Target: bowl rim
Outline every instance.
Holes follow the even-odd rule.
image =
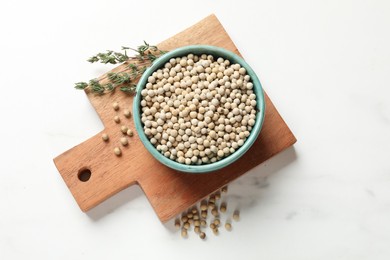
[[[143,144],[153,157],[163,164],[175,170],[183,172],[196,174],[212,172],[228,166],[237,160],[246,153],[256,140],[262,128],[265,115],[265,100],[263,88],[256,74],[246,61],[235,53],[220,47],[205,45],[189,45],[172,50],[156,59],[149,68],[146,69],[139,81],[136,88],[136,93],[133,102],[133,118],[136,130]],[[168,158],[161,154],[150,142],[143,130],[143,125],[141,121],[141,112],[140,108],[141,96],[140,92],[146,84],[149,76],[158,69],[163,67],[164,64],[172,58],[181,57],[191,53],[196,55],[203,54],[209,54],[227,59],[232,63],[237,63],[246,69],[247,73],[251,78],[253,84],[257,102],[256,107],[258,111],[256,115],[255,125],[253,126],[249,136],[242,146],[232,154],[216,162],[207,164],[195,165],[188,165],[179,163]]]

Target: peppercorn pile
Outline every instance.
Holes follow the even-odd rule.
[[[221,214],[226,213],[227,209],[227,205],[226,201],[218,202],[221,198],[221,193],[227,193],[227,185],[219,191],[213,194],[206,200],[202,200],[200,204],[190,208],[186,211],[181,214],[181,217],[175,218],[175,226],[177,229],[181,229],[181,235],[184,239],[188,237],[188,232],[191,230],[192,226],[195,233],[202,239],[206,239],[206,229],[210,228],[215,236],[219,234],[219,229],[222,225],[222,218]],[[224,226],[227,231],[232,231],[232,226],[230,218],[231,217],[227,217]],[[235,209],[232,218],[233,220],[238,221],[239,219],[239,211]]]
[[[256,98],[250,76],[246,74],[246,69],[237,64],[230,64],[230,61],[220,57],[216,59],[211,55],[204,54],[199,56],[190,54],[182,57],[173,58],[148,78],[148,82],[141,92],[142,99],[141,103],[142,111],[141,120],[144,125],[144,132],[156,149],[165,156],[182,164],[205,164],[215,162],[233,153],[243,145],[249,135],[255,123],[256,115]]]

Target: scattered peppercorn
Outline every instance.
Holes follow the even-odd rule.
[[[240,217],[239,215],[239,211],[237,210],[235,210],[233,214],[233,218],[235,221],[239,221]]]
[[[222,202],[220,206],[220,211],[223,213],[225,213],[227,209],[227,207],[226,202]]]
[[[218,208],[216,201],[221,199],[221,193],[227,193],[227,186],[225,186],[218,191],[209,196],[207,200],[202,200],[198,205],[191,207],[187,210],[182,213],[180,218],[176,218],[174,223],[176,228],[179,229],[181,226],[182,232],[182,236],[187,238],[189,229],[193,228],[195,233],[199,235],[203,240],[206,236],[205,232],[202,232],[202,229],[209,227],[215,235],[219,235],[219,229],[221,225],[223,216],[219,213],[226,213],[227,209],[227,202],[223,200]],[[229,217],[224,224],[226,231],[232,231],[232,225]],[[240,214],[237,208],[233,213],[232,219],[238,222]],[[210,208],[211,215],[213,215],[215,219],[210,220],[210,224],[208,226],[207,220],[208,212],[208,208]]]
[[[107,140],[108,142],[109,138],[108,134],[104,133],[102,135],[102,140],[106,142]]]
[[[126,109],[125,109],[123,114],[125,114],[123,115],[127,118],[130,118],[131,117],[131,113],[130,110]]]
[[[195,233],[199,234],[201,231],[200,227],[199,226],[195,226],[194,229]]]
[[[115,155],[120,156],[121,154],[121,149],[119,147],[115,147],[114,150]]]
[[[232,226],[231,223],[227,222],[226,224],[225,222],[225,228],[227,231],[231,231],[232,230]]]
[[[121,131],[123,134],[127,134],[128,128],[127,126],[122,125],[121,127]]]
[[[187,238],[188,234],[187,229],[184,229],[184,227],[181,231],[181,235],[183,238]]]
[[[190,224],[187,222],[183,224],[183,227],[187,230],[190,228]]]
[[[177,219],[175,219],[175,226],[178,230],[180,227],[180,221],[177,217]]]
[[[117,110],[115,111],[119,110],[119,104],[116,102],[115,101],[112,105],[114,110]]]
[[[126,137],[122,137],[120,140],[120,141],[123,146],[127,146],[128,144],[128,139]]]
[[[133,136],[133,131],[130,129],[127,130],[127,135],[131,137]]]

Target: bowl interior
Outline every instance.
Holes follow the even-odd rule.
[[[204,45],[193,45],[176,49],[169,52],[156,59],[152,65],[144,73],[138,83],[134,100],[133,111],[134,119],[136,130],[142,142],[149,152],[158,160],[165,165],[173,169],[184,172],[193,173],[203,173],[215,171],[224,167],[232,163],[242,156],[252,145],[259,135],[264,120],[265,110],[265,104],[264,95],[260,81],[252,69],[242,58],[235,54],[222,48]],[[253,126],[249,136],[241,147],[232,154],[216,162],[202,165],[187,165],[179,163],[168,158],[161,154],[150,142],[143,129],[143,125],[141,119],[141,110],[140,103],[142,98],[140,92],[145,86],[150,75],[161,67],[172,58],[184,56],[191,53],[196,55],[207,54],[212,55],[216,58],[221,57],[228,60],[232,63],[237,63],[246,69],[247,73],[251,78],[254,87],[253,89],[256,95],[256,99],[257,103],[256,107],[257,111],[255,125]]]

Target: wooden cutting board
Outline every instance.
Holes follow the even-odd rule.
[[[275,108],[268,96],[266,94],[266,113],[263,128],[258,138],[252,147],[243,157],[227,168],[209,174],[195,175],[177,172],[161,164],[149,154],[134,131],[134,137],[129,138],[129,145],[122,148],[123,155],[119,157],[114,155],[113,150],[115,146],[120,146],[119,140],[122,135],[119,127],[124,124],[134,130],[133,120],[123,117],[123,109],[132,107],[133,98],[117,90],[115,93],[99,96],[86,92],[89,99],[103,122],[105,129],[89,139],[58,156],[54,160],[56,166],[82,211],[87,211],[123,189],[136,184],[141,187],[161,221],[167,221],[205,197],[280,152],[293,145],[296,139]],[[238,50],[216,17],[211,15],[184,31],[172,37],[158,45],[160,49],[169,50],[186,45],[203,44],[219,46],[239,54]],[[79,173],[87,171],[91,173],[89,180],[85,181],[80,180]],[[115,100],[120,106],[120,111],[113,111],[112,104]],[[103,142],[101,136],[104,131],[110,138],[109,142]],[[113,121],[114,115],[120,115],[121,123],[117,124]],[[124,66],[119,66],[112,71],[124,70]]]

